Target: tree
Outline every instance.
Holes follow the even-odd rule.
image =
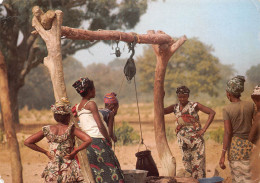
[[[259,70],[260,72],[260,64],[254,66],[250,66],[252,67],[246,72],[246,74],[249,80],[250,81],[255,85],[260,83]]]
[[[218,67],[219,63],[218,59],[210,53],[213,51],[212,47],[206,45],[198,40],[194,38],[186,41],[184,45],[178,49],[174,55],[170,60],[167,66],[165,81],[165,93],[172,95],[178,86],[183,85],[187,85],[191,90],[193,94],[197,94],[201,92],[206,93],[212,96],[217,95],[217,88],[216,86],[220,78],[219,69]],[[153,89],[154,75],[156,62],[156,58],[153,52],[151,47],[146,47],[142,56],[137,59],[137,64],[139,69],[141,84],[141,89],[144,91],[150,91]]]
[[[63,11],[64,15],[63,25],[71,27],[77,27],[81,26],[83,21],[89,23],[86,29],[92,30],[103,29],[129,29],[134,27],[139,20],[141,15],[144,14],[147,8],[147,0],[142,0],[130,1],[124,0],[120,1],[112,0],[62,0],[64,1],[56,0],[48,1],[34,0],[30,1],[24,0],[4,0],[0,7],[0,49],[3,53],[7,67],[11,106],[12,110],[14,113],[14,121],[18,123],[19,122],[18,113],[18,95],[20,88],[24,85],[25,77],[30,71],[41,63],[46,54],[46,48],[42,40],[39,36],[31,34],[32,28],[31,23],[32,15],[31,10],[33,6],[38,5],[44,10],[51,9],[59,9]],[[96,44],[96,42],[68,40],[62,40],[62,55],[64,56],[75,53],[77,50],[86,49]]]
[[[40,64],[39,66],[34,69],[26,76],[24,85],[21,89],[18,96],[19,106],[20,108],[26,106],[30,109],[30,108],[41,109],[46,108],[44,109],[49,109],[51,104],[53,104],[55,101],[51,79],[47,69],[44,65]],[[86,68],[78,61],[72,57],[69,56],[63,60],[64,77],[68,95],[72,103],[80,99],[78,95],[72,86],[73,82],[77,80],[80,77],[86,75]]]
[[[19,149],[19,145],[16,134],[15,129],[12,112],[11,113],[11,108],[9,92],[7,73],[7,71],[2,52],[0,50],[0,84],[1,94],[0,96],[1,110],[6,134],[10,156],[12,180],[12,182],[18,183],[22,183],[23,182],[22,173],[22,167],[20,154]]]

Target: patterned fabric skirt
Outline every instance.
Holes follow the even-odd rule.
[[[193,130],[193,127],[189,127],[185,126],[177,133],[177,138],[179,145],[180,148],[182,152],[182,157],[183,155],[182,161],[184,165],[186,171],[190,173],[193,178],[197,179],[206,177],[206,173],[205,171],[206,167],[205,160],[205,143],[203,138],[201,137],[197,137],[196,135],[196,131]]]
[[[124,183],[124,178],[123,173],[120,167],[120,165],[111,147],[105,139],[99,138],[92,138],[92,143],[91,145],[87,147],[87,154],[94,179],[95,179],[96,183]]]
[[[249,160],[249,158],[251,154],[253,148],[253,144],[249,141],[245,139],[240,138],[235,136],[233,136],[232,139],[229,151],[228,157],[229,161],[245,160]]]
[[[251,179],[250,164],[250,160],[249,159],[252,151],[253,145],[250,141],[234,136],[233,135],[229,151],[228,157],[230,165],[231,172],[232,178],[232,182],[235,183],[250,183],[252,182]]]
[[[44,183],[78,183],[82,182],[83,183],[83,177],[80,171],[79,166],[76,160],[75,159],[71,160],[68,160],[58,156],[53,160],[49,162],[42,174],[41,177],[45,179]]]
[[[240,160],[236,161],[229,161],[230,169],[231,169],[232,183],[252,183],[251,179],[250,166],[250,161],[248,160]]]

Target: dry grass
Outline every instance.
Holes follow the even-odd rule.
[[[39,183],[43,181],[40,176],[48,160],[44,155],[33,151],[28,148],[23,146],[23,140],[30,135],[40,130],[43,125],[50,124],[55,124],[51,110],[29,110],[25,108],[20,111],[21,126],[19,126],[17,136],[19,140],[23,169],[24,183],[30,182]],[[160,173],[161,169],[161,166],[154,139],[153,115],[154,117],[153,103],[141,103],[139,106],[140,108],[142,127],[144,142],[148,148],[152,151],[152,155],[157,165]],[[126,105],[120,105],[120,106],[116,120],[116,125],[118,125],[124,121],[128,122],[131,127],[133,127],[136,132],[140,133],[140,127],[138,121],[138,114],[136,104]],[[138,152],[138,144],[134,145],[122,146],[116,146],[115,152],[123,169],[134,169],[136,161],[135,153]],[[213,176],[216,167],[218,167],[218,163],[222,147],[222,145],[211,140],[206,140],[207,177]],[[0,174],[6,182],[11,182],[11,169],[8,150],[3,143],[0,147]],[[168,142],[171,150],[177,161],[177,173],[183,168],[181,154],[177,143],[175,139],[173,139]],[[222,120],[221,107],[213,108],[217,113],[214,121],[208,130],[211,131],[223,126]],[[173,114],[165,116],[167,129],[168,127],[175,129],[174,121],[176,121]],[[219,173],[225,178],[230,177],[229,170],[227,170]],[[200,114],[202,125],[207,119],[207,115],[204,114]],[[48,145],[45,139],[38,144],[42,147],[47,148]],[[141,146],[140,151],[146,148]]]

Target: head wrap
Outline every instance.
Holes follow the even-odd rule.
[[[70,114],[71,110],[70,104],[68,99],[65,97],[63,97],[53,105],[51,105],[51,109],[55,114],[59,114],[63,115]]]
[[[176,92],[177,96],[179,94],[189,94],[190,92],[189,88],[185,86],[181,86],[177,88]]]
[[[254,89],[252,95],[253,96],[257,95],[260,96],[260,85],[257,85]]]
[[[226,91],[230,93],[235,95],[239,95],[244,91],[244,87],[245,77],[243,76],[237,75],[239,76],[234,77],[230,80],[227,82],[227,86]]]
[[[87,78],[80,78],[79,80],[75,81],[76,82],[72,85],[76,90],[79,94],[86,92],[90,86],[92,81],[90,80],[86,77]]]
[[[104,103],[109,104],[114,103],[118,103],[118,100],[115,93],[113,92],[109,93],[104,96]]]

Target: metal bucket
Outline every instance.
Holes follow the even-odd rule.
[[[144,170],[140,170],[134,169],[136,170],[121,170],[123,171],[125,183],[144,183],[145,181],[145,179],[147,175],[148,171]]]

